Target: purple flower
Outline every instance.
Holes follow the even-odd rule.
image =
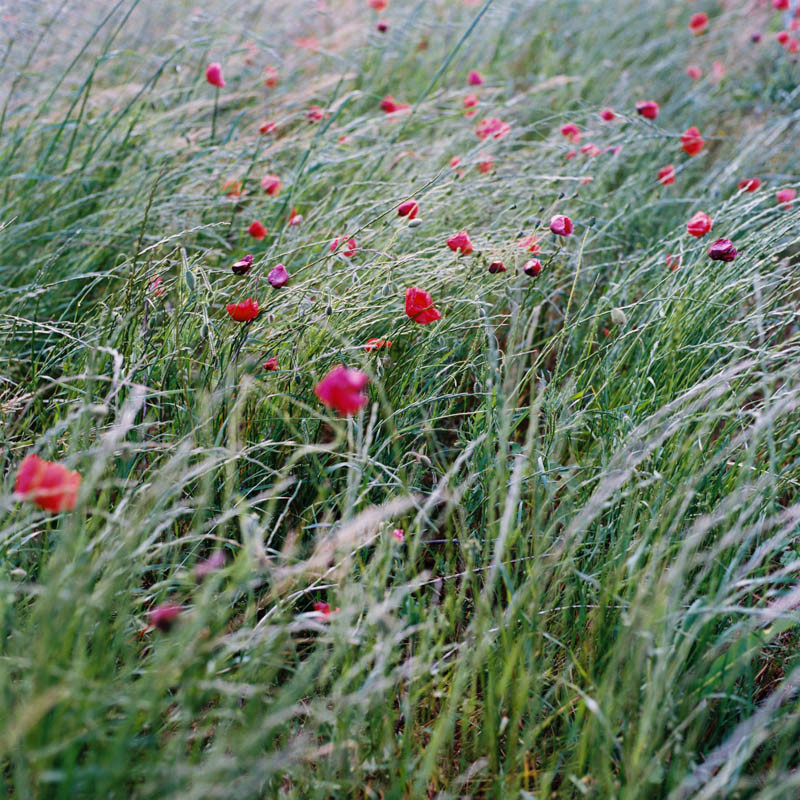
[[[232,270],[235,274],[242,275],[246,274],[251,268],[253,261],[253,255],[249,254],[243,257],[232,265]]]
[[[289,280],[289,274],[283,264],[279,264],[268,273],[268,280],[271,285],[276,288],[279,288],[286,284]]]
[[[730,239],[717,239],[710,247],[708,252],[711,259],[720,261],[731,262],[737,257],[738,253]]]

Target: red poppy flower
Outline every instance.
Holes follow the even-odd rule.
[[[386,9],[388,5],[388,0],[368,0],[369,4],[371,8],[377,11],[382,11]]]
[[[572,234],[573,230],[573,224],[571,219],[567,216],[558,214],[552,217],[549,224],[551,232],[560,236],[567,236]]]
[[[565,154],[565,160],[569,160],[573,159],[577,157],[577,152],[575,151],[570,151]]]
[[[739,181],[738,185],[738,189],[742,190],[746,192],[753,192],[757,191],[760,187],[762,182],[759,178],[752,178]]]
[[[482,85],[484,83],[484,79],[482,75],[479,71],[472,69],[468,74],[467,81],[469,85],[478,86]]]
[[[479,139],[483,140],[490,137],[497,139],[503,139],[510,131],[510,127],[509,123],[504,122],[495,117],[485,119],[478,123],[476,130],[476,134]]]
[[[329,248],[330,252],[334,253],[338,250],[340,243],[345,243],[346,247],[342,248],[340,254],[347,258],[352,257],[357,251],[357,244],[354,238],[346,239],[336,237],[331,243]]]
[[[477,166],[478,170],[482,173],[488,173],[492,171],[494,167],[494,160],[492,155],[488,154],[479,154],[479,160]]]
[[[542,269],[542,265],[540,261],[534,258],[526,262],[523,267],[524,272],[531,277],[537,277],[540,273]]]
[[[797,194],[796,190],[792,188],[786,188],[776,192],[776,198],[783,206],[787,210],[792,208],[793,202]]]
[[[404,531],[401,529],[393,529],[391,536],[399,542],[404,542]]]
[[[716,59],[712,64],[712,76],[715,81],[719,81],[725,76],[726,69],[722,62]]]
[[[324,112],[322,108],[316,105],[312,105],[306,112],[306,118],[308,121],[313,123],[321,121],[324,119]]]
[[[206,79],[209,84],[218,88],[222,88],[226,86],[223,76],[221,63],[213,62],[208,65],[206,72]]]
[[[380,108],[385,112],[389,114],[408,109],[411,107],[407,104],[398,102],[392,95],[386,95],[380,104]]]
[[[324,405],[335,410],[342,415],[353,415],[368,403],[368,397],[363,391],[371,379],[364,373],[355,369],[350,369],[342,365],[338,365],[327,374],[314,389],[315,394]]]
[[[392,344],[392,341],[379,338],[371,338],[366,341],[365,348],[366,352],[372,352],[384,348],[390,348]]]
[[[689,30],[696,35],[703,33],[707,29],[709,20],[708,15],[704,13],[700,12],[692,15],[689,24]]]
[[[241,182],[233,179],[228,179],[223,183],[222,190],[230,200],[238,198],[244,194],[246,194],[243,190],[243,186]]]
[[[273,88],[277,85],[278,81],[279,73],[275,67],[271,66],[267,66],[264,71],[264,82],[265,86],[269,88]]]
[[[708,252],[709,256],[712,260],[717,260],[727,262],[731,262],[737,257],[738,253],[730,239],[717,239],[710,247]]]
[[[163,294],[165,290],[163,287],[163,281],[162,277],[157,275],[151,281],[149,285],[149,291],[155,298]]]
[[[77,500],[77,495],[82,479],[80,473],[68,469],[60,463],[47,461],[34,454],[29,454],[22,462],[17,473],[14,492],[45,510],[56,513],[73,509]]]
[[[613,121],[616,117],[615,112],[610,108],[604,108],[600,113],[601,119],[607,122]]]
[[[415,219],[419,211],[419,206],[416,200],[410,199],[400,204],[398,208],[398,215],[402,217],[408,217],[409,221]]]
[[[267,371],[277,371],[278,367],[278,359],[275,355],[263,363],[263,368]]]
[[[682,149],[690,156],[694,156],[701,152],[705,144],[705,142],[700,133],[699,129],[695,126],[691,126],[680,136],[681,145]]]
[[[455,252],[460,252],[463,254],[469,254],[473,252],[473,247],[468,234],[466,230],[463,230],[447,239],[447,244],[450,249]]]
[[[468,109],[465,113],[465,116],[469,117],[474,116],[477,112],[476,106],[478,106],[479,102],[477,95],[473,94],[469,94],[464,98],[463,103],[463,108]]]
[[[561,127],[561,134],[573,143],[579,143],[581,136],[580,128],[574,123],[567,123]]]
[[[286,284],[289,280],[290,276],[284,265],[279,263],[268,274],[267,278],[269,283],[275,288],[279,288]]]
[[[259,308],[258,303],[254,298],[250,298],[237,304],[230,304],[226,305],[227,312],[234,321],[241,322],[251,321],[257,317],[259,313]]]
[[[702,71],[700,67],[695,65],[689,65],[687,68],[687,75],[693,80],[699,80],[702,76]]]
[[[265,238],[267,234],[267,228],[258,220],[254,220],[248,228],[248,232],[250,236],[258,240],[261,240]]]
[[[670,185],[675,183],[675,172],[674,165],[669,164],[658,170],[658,180],[663,185]]]
[[[295,226],[301,224],[302,220],[302,215],[300,215],[295,207],[293,207],[289,215],[288,220],[288,226]]]
[[[790,10],[790,4],[789,0],[772,0],[773,7],[777,10]]]
[[[645,118],[653,120],[657,118],[659,111],[659,106],[657,102],[653,101],[638,101],[635,106],[638,113]]]
[[[263,121],[259,127],[259,132],[262,134],[270,134],[275,130],[277,126],[277,122],[271,121]]]
[[[699,238],[705,235],[711,230],[713,223],[710,217],[702,211],[699,211],[691,218],[687,225],[687,230],[689,234],[697,238]]]
[[[496,261],[491,263],[488,267],[488,272],[491,274],[496,274],[506,272],[506,268],[503,261]]]
[[[517,244],[518,247],[526,250],[534,254],[538,254],[541,250],[541,246],[536,235],[532,233],[532,235],[520,238]]]
[[[791,38],[786,46],[786,51],[791,54],[797,54],[800,50],[800,40],[795,38]]]
[[[165,603],[157,606],[149,612],[149,617],[150,625],[157,628],[163,632],[167,632],[171,629],[183,610],[181,607],[173,603]]]
[[[590,157],[594,157],[598,155],[602,152],[599,147],[592,143],[587,143],[580,147],[580,152]]]
[[[243,275],[248,273],[252,266],[253,260],[252,254],[247,254],[233,264],[231,268],[234,273],[238,275]]]
[[[314,603],[314,611],[320,614],[324,617],[330,616],[331,612],[331,607],[329,603],[325,602],[318,602],[320,601]],[[370,0],[371,5],[374,2],[378,2],[381,0]]]
[[[429,324],[440,319],[443,314],[433,306],[433,300],[431,295],[427,292],[415,287],[411,287],[406,290],[405,305],[406,314],[414,321],[424,325]]]
[[[261,186],[266,193],[273,196],[278,195],[282,187],[282,181],[277,175],[271,174],[266,174],[261,181]]]
[[[681,256],[677,255],[668,254],[666,260],[666,265],[671,271],[675,271],[680,267],[681,263]]]

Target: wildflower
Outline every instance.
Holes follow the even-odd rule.
[[[616,118],[616,114],[612,109],[607,107],[600,112],[600,116],[603,121],[610,122]]]
[[[702,71],[700,67],[696,65],[689,65],[687,68],[687,75],[693,80],[699,80],[702,76]]]
[[[165,603],[157,606],[149,612],[149,617],[150,625],[157,628],[163,632],[167,632],[171,630],[175,622],[184,609],[173,603]]]
[[[711,230],[713,223],[710,217],[702,211],[699,211],[691,218],[687,225],[687,232],[694,237],[699,238],[705,235]]]
[[[274,356],[268,359],[264,362],[262,366],[264,370],[269,371],[277,371],[278,367],[278,357]]]
[[[405,310],[407,315],[414,321],[420,324],[426,325],[431,323],[440,319],[443,314],[433,306],[433,299],[429,293],[416,287],[411,287],[407,289],[405,299]]]
[[[709,19],[707,14],[700,12],[692,15],[690,19],[689,26],[690,31],[694,34],[697,35],[701,34],[707,30]]]
[[[587,143],[580,147],[580,152],[585,155],[592,157],[594,157],[598,155],[602,152],[599,147],[592,143]]]
[[[674,184],[675,180],[675,172],[674,165],[669,164],[658,170],[658,180],[664,186]]]
[[[270,284],[275,288],[279,288],[283,286],[288,282],[290,277],[284,265],[279,263],[268,274],[267,278]]]
[[[247,322],[256,318],[259,313],[259,308],[258,303],[254,298],[249,298],[244,301],[236,304],[230,304],[226,305],[227,312],[234,321],[241,322]]]
[[[791,38],[786,46],[786,51],[791,54],[797,54],[800,50],[800,40],[795,38]]]
[[[523,269],[524,272],[531,277],[537,277],[540,273],[542,269],[542,265],[539,259],[534,258],[529,260],[524,264]]]
[[[380,108],[385,112],[389,114],[408,109],[411,107],[407,104],[398,102],[392,95],[386,95],[380,104]]]
[[[268,232],[265,226],[259,220],[255,220],[249,225],[248,232],[250,236],[257,240],[261,240],[265,238]]]
[[[331,370],[314,389],[315,394],[324,405],[335,410],[342,415],[353,415],[368,403],[368,397],[363,391],[371,379],[364,373],[355,369],[350,369],[343,365],[338,365]]]
[[[201,580],[213,572],[221,568],[225,565],[226,559],[225,553],[220,550],[216,550],[209,558],[200,562],[195,565],[193,572],[195,579]]]
[[[400,204],[398,208],[398,216],[404,217],[408,217],[409,220],[413,220],[418,214],[419,208],[417,201],[413,199],[410,199]]]
[[[712,76],[715,81],[720,81],[724,76],[726,71],[725,67],[721,61],[715,60],[712,64]]]
[[[477,167],[480,172],[485,174],[491,172],[494,167],[494,160],[492,154],[480,154],[478,164],[477,162]]]
[[[565,154],[565,158],[566,160],[570,160],[576,157],[577,157],[577,152],[573,151],[570,151]]]
[[[282,187],[282,181],[277,175],[271,174],[266,174],[261,181],[261,185],[266,194],[273,196],[278,195]]]
[[[671,253],[667,255],[666,261],[666,265],[671,271],[675,271],[680,267],[681,263],[681,257],[678,255],[672,255]]]
[[[474,86],[479,86],[484,83],[484,79],[481,73],[474,69],[468,73],[467,80],[468,84]]]
[[[404,540],[404,531],[398,528],[393,530],[391,535],[397,541],[402,543]]]
[[[776,38],[779,44],[783,46],[789,41],[790,35],[787,30],[782,30],[777,33]]]
[[[762,38],[762,34],[759,32],[753,32],[750,37],[752,43],[758,43],[760,42]]]
[[[786,188],[776,192],[776,198],[783,206],[787,210],[792,208],[793,202],[797,194],[796,190],[792,188]]]
[[[392,341],[379,338],[369,338],[365,345],[365,352],[372,352],[384,348],[390,348],[392,344]]]
[[[226,86],[223,76],[221,63],[213,62],[208,65],[206,72],[206,79],[209,84],[218,88],[222,88]]]
[[[331,243],[329,248],[331,253],[335,253],[339,247],[340,243],[345,243],[347,247],[342,249],[341,253],[344,257],[349,258],[355,254],[357,250],[357,245],[354,238],[347,239],[346,243],[344,238],[340,238],[336,237]]]
[[[287,221],[289,226],[296,226],[302,223],[302,215],[300,215],[295,207],[293,207],[290,213]]]
[[[550,221],[549,226],[552,233],[561,236],[567,236],[573,233],[573,224],[571,219],[567,216],[558,214],[553,216]]]
[[[447,239],[447,246],[454,252],[460,252],[465,255],[473,252],[473,247],[468,234],[466,230],[463,230]]]
[[[657,118],[659,111],[659,106],[657,102],[653,101],[638,101],[635,106],[638,113],[642,116],[653,121]]]
[[[493,261],[488,267],[488,272],[491,274],[496,274],[506,272],[506,268],[503,261]]]
[[[316,105],[311,105],[306,112],[306,118],[308,121],[313,123],[321,121],[324,119],[324,112],[322,108]]]
[[[165,290],[163,287],[163,281],[162,277],[157,275],[151,280],[148,288],[151,294],[155,297],[157,297],[163,294]]]
[[[560,131],[563,136],[573,143],[579,143],[581,136],[580,128],[574,123],[567,123],[561,127]]]
[[[22,462],[17,473],[14,491],[24,499],[32,502],[40,508],[55,513],[72,510],[76,504],[78,491],[82,479],[80,473],[68,469],[60,463],[47,461],[34,454],[29,454]]]
[[[319,44],[318,39],[314,36],[310,36],[308,37],[299,37],[293,40],[294,44],[301,49],[307,49],[315,52],[319,50]]]
[[[450,161],[450,165],[451,169],[455,169],[456,168],[460,165],[461,161],[461,160],[459,156],[453,156]]]
[[[712,260],[716,260],[728,262],[732,262],[738,254],[731,240],[727,239],[717,239],[710,247],[708,252],[709,256]]]
[[[382,11],[386,9],[388,5],[388,0],[368,0],[369,4],[371,8],[377,11]]]
[[[253,254],[247,254],[233,264],[231,268],[234,273],[238,275],[245,275],[251,268],[253,261]]]
[[[468,110],[465,112],[465,116],[469,117],[473,116],[477,113],[476,106],[478,106],[479,102],[477,95],[473,94],[469,94],[464,98],[463,103],[463,107]]]
[[[377,32],[384,33],[388,32],[389,25],[386,20],[379,20],[376,25]]]
[[[331,613],[331,608],[330,604],[326,602],[315,602],[313,607],[314,611],[320,614],[324,617],[329,617]],[[376,2],[379,0],[370,0],[370,2]]]
[[[268,88],[275,88],[278,82],[279,72],[274,66],[267,66],[264,71],[264,85]]]
[[[230,200],[238,198],[244,194],[242,182],[232,179],[227,179],[222,187],[222,190]]]
[[[701,152],[705,144],[705,142],[700,133],[699,129],[695,126],[691,126],[680,136],[681,145],[682,149],[690,156],[694,156]]]
[[[758,178],[751,178],[742,180],[737,184],[738,189],[751,193],[756,191],[760,188],[762,181]]]
[[[773,7],[777,10],[790,10],[790,4],[789,0],[772,0]]]
[[[277,122],[271,121],[263,121],[259,127],[259,132],[265,135],[274,132],[277,126]]]
[[[517,245],[518,247],[534,254],[540,253],[541,247],[538,238],[535,234],[519,239]]]
[[[476,134],[479,139],[483,140],[489,137],[500,139],[504,138],[510,131],[510,127],[509,123],[504,122],[494,116],[483,120],[479,122],[476,128]]]

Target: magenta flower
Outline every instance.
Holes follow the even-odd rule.
[[[731,262],[737,257],[738,253],[730,239],[717,239],[710,247],[708,252],[710,259],[727,262]]]
[[[289,280],[290,276],[284,265],[280,263],[270,271],[267,277],[270,284],[275,288],[279,288],[285,285]]]
[[[213,62],[208,65],[206,72],[206,79],[209,84],[218,88],[222,88],[226,85],[223,76],[221,63]]]
[[[567,236],[572,234],[573,230],[573,224],[571,219],[567,216],[558,214],[553,216],[550,221],[549,226],[552,233],[561,236]]]
[[[322,403],[328,407],[334,409],[343,416],[354,414],[367,404],[369,398],[363,391],[369,382],[369,376],[358,370],[339,365],[331,370],[313,390]]]

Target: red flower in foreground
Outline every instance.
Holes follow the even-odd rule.
[[[243,275],[248,273],[252,266],[253,260],[252,254],[247,254],[233,264],[231,268],[234,273],[238,275]]]
[[[329,248],[331,253],[335,253],[339,249],[340,243],[345,243],[346,246],[341,249],[340,254],[347,258],[352,257],[357,251],[357,244],[354,238],[351,238],[345,241],[346,239],[337,237],[331,243]]]
[[[699,238],[705,235],[711,230],[713,223],[710,217],[702,211],[699,211],[691,218],[687,225],[687,230],[689,234],[697,238]]]
[[[783,206],[787,210],[792,208],[793,202],[797,194],[796,190],[792,188],[786,188],[776,192],[776,198]]]
[[[563,125],[560,130],[562,135],[567,138],[571,142],[576,143],[580,142],[581,134],[579,127],[574,123],[568,123]]]
[[[173,603],[165,603],[157,606],[149,612],[149,619],[151,626],[155,627],[164,632],[168,632],[173,626],[175,622],[182,612],[183,608]]]
[[[277,175],[271,174],[266,174],[261,181],[261,185],[266,194],[273,196],[278,195],[282,187],[282,181]]]
[[[680,136],[681,145],[682,149],[690,156],[694,156],[701,152],[705,144],[705,142],[700,133],[699,129],[695,126],[691,126]]]
[[[613,121],[616,117],[615,112],[610,108],[604,108],[600,113],[601,119],[607,122]]]
[[[263,363],[263,368],[267,371],[276,371],[278,368],[278,359],[275,355]]]
[[[366,341],[365,348],[366,352],[376,351],[383,348],[390,348],[392,344],[392,341],[379,338],[371,338]]]
[[[288,282],[290,277],[288,272],[283,264],[279,263],[268,274],[267,278],[270,284],[275,288],[280,288]]]
[[[393,530],[391,534],[393,538],[399,542],[404,542],[404,531],[398,528]]]
[[[757,191],[760,187],[762,182],[759,178],[752,178],[739,181],[738,185],[738,189],[742,190],[746,192],[753,192]]]
[[[773,7],[777,10],[790,10],[790,4],[789,0],[772,0]]]
[[[653,120],[657,118],[659,111],[659,106],[657,102],[653,101],[639,101],[635,106],[638,113],[645,118]]]
[[[491,274],[496,274],[506,272],[506,268],[503,261],[495,261],[490,263],[488,267],[488,272]]]
[[[413,220],[418,214],[419,206],[416,200],[410,199],[400,204],[398,208],[398,216],[404,217],[408,217],[409,220]]]
[[[60,463],[47,461],[34,454],[29,454],[21,463],[17,474],[14,491],[41,508],[54,513],[70,510],[75,506],[82,476],[76,471],[71,471]]]
[[[669,164],[658,170],[658,180],[663,185],[670,185],[675,183],[675,172],[674,165]]]
[[[257,317],[259,313],[259,308],[258,303],[254,298],[250,298],[237,304],[230,304],[226,305],[227,312],[234,321],[241,322],[251,321]]]
[[[549,225],[551,232],[560,236],[567,236],[573,233],[573,224],[570,218],[564,215],[554,215],[551,219]]]
[[[541,247],[538,238],[534,233],[532,235],[519,239],[517,245],[519,248],[527,250],[529,252],[536,254],[540,253]]]
[[[447,246],[454,252],[460,252],[462,254],[469,254],[473,252],[473,247],[467,231],[463,230],[447,239]]]
[[[429,324],[440,319],[442,315],[433,305],[433,299],[429,293],[416,287],[411,287],[406,290],[405,305],[406,315],[416,322],[424,325]]]
[[[267,66],[264,71],[264,83],[266,87],[270,88],[274,88],[278,82],[278,78],[279,74],[277,69],[272,66]]]
[[[473,69],[469,73],[467,79],[468,85],[479,86],[484,83],[484,79],[482,75],[479,71]]]
[[[687,75],[693,80],[699,80],[702,76],[702,70],[699,66],[695,65],[689,65],[687,68]]]
[[[542,269],[542,265],[539,259],[534,258],[526,262],[523,267],[524,272],[531,277],[537,277],[540,273]]]
[[[411,107],[407,104],[398,102],[392,95],[386,95],[379,105],[381,109],[388,114],[394,113],[403,110],[409,109]]]
[[[353,415],[368,403],[368,397],[363,391],[370,380],[366,373],[340,365],[333,368],[314,389],[315,394],[324,405],[335,410],[342,415]]]
[[[701,12],[692,15],[689,24],[689,30],[696,35],[703,33],[707,29],[709,20],[708,15]]]
[[[277,123],[273,121],[263,121],[259,127],[259,132],[266,135],[271,133],[277,128]]]
[[[213,62],[208,65],[206,72],[206,79],[209,84],[218,88],[222,88],[226,86],[223,76],[221,63]]]
[[[730,239],[717,239],[710,247],[708,252],[709,256],[712,260],[717,260],[727,262],[731,262],[737,257],[738,253]]]
[[[254,220],[248,228],[249,235],[255,239],[260,240],[264,239],[267,234],[267,228],[258,220]]]
[[[463,107],[466,109],[465,116],[469,117],[474,116],[477,112],[475,107],[479,105],[479,100],[476,94],[469,94],[464,98],[463,103]]]
[[[510,131],[510,125],[496,117],[492,117],[482,120],[476,127],[476,134],[479,139],[483,140],[489,137],[500,139],[504,138]]]

